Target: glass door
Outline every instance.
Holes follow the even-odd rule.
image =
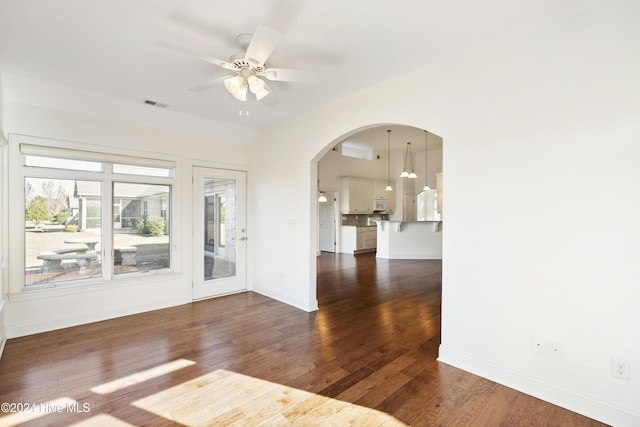
[[[246,290],[246,172],[198,167],[193,167],[193,222],[194,226],[193,253],[193,299],[207,298]]]
[[[122,200],[115,200],[113,206],[113,218],[114,216],[113,225],[114,229],[121,229],[122,227],[122,220],[121,216],[122,212]]]

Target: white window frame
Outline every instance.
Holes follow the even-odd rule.
[[[109,148],[110,153],[105,153],[105,147],[22,135],[9,134],[9,200],[13,201],[9,206],[10,229],[8,241],[12,249],[9,273],[9,296],[22,295],[54,290],[59,291],[63,289],[112,286],[116,283],[127,284],[132,281],[146,279],[150,276],[144,273],[130,273],[118,275],[113,274],[113,221],[108,219],[113,219],[113,182],[123,182],[167,185],[171,187],[169,203],[171,211],[169,228],[171,232],[170,241],[170,269],[154,271],[154,276],[161,274],[175,274],[180,272],[177,251],[180,230],[177,226],[180,216],[178,190],[178,159],[172,156],[146,153],[132,150]],[[24,183],[25,177],[74,180],[102,181],[101,220],[101,246],[102,278],[91,278],[52,285],[36,285],[25,287],[25,244],[24,233],[25,227],[24,208],[25,204]],[[102,162],[105,166],[101,172],[82,171],[30,166],[25,166],[25,159],[29,155],[95,161]],[[163,177],[112,173],[111,163],[136,165],[150,167],[173,168],[174,174],[170,177]]]

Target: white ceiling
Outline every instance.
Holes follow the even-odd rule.
[[[388,0],[255,0],[235,1],[207,0],[0,0],[0,72],[57,84],[141,104],[147,99],[166,104],[168,110],[257,129],[264,127],[340,98],[384,80],[422,66],[565,9],[582,0],[402,0],[395,2]],[[243,103],[232,98],[220,84],[203,93],[189,90],[227,73],[214,65],[160,47],[155,43],[162,41],[224,59],[239,51],[235,38],[240,33],[251,33],[259,23],[281,32],[281,38],[266,66],[322,72],[322,81],[314,85],[276,82],[269,83],[282,101],[272,106],[253,100]],[[240,116],[241,110],[250,114]]]

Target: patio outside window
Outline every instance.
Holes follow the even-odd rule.
[[[65,159],[68,150],[45,147],[46,155],[24,153],[22,172],[24,183],[24,286],[29,289],[55,287],[67,284],[98,283],[125,276],[153,272],[172,272],[171,253],[171,207],[174,167],[142,165],[132,165],[109,161],[109,156],[82,152],[86,159]],[[28,151],[37,151],[40,147],[27,146]]]

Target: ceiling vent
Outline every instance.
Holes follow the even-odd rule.
[[[169,105],[165,104],[150,100],[145,100],[144,103],[145,104],[153,106],[160,108],[167,108],[168,106]]]

